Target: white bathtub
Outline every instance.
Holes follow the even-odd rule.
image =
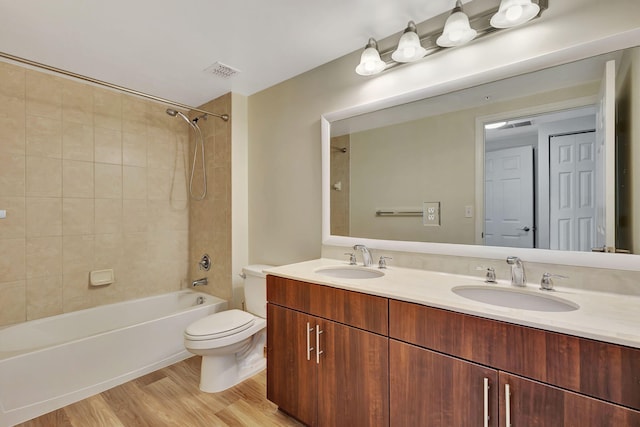
[[[98,393],[135,378],[190,357],[183,344],[183,332],[188,324],[206,315],[227,309],[227,301],[208,295],[188,290],[171,293],[92,308],[36,320],[0,329],[0,427],[7,427],[33,418]]]

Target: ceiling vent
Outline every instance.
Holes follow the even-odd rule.
[[[219,62],[217,62],[212,65],[208,67],[203,71],[214,75],[221,78],[227,79],[232,77],[241,72],[237,69]]]

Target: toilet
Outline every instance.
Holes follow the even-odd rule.
[[[273,266],[265,265],[251,265],[243,268],[244,278],[245,311],[235,309],[219,312],[198,320],[188,326],[184,333],[184,345],[189,352],[202,356],[200,389],[205,392],[218,392],[228,389],[266,368],[266,360],[264,356],[264,348],[266,344],[266,274],[262,271]]]

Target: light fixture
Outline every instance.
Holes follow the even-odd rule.
[[[372,38],[370,38],[361,56],[361,59],[359,64],[355,70],[357,74],[365,76],[372,75],[379,73],[385,69],[386,63],[381,60],[376,40]]]
[[[498,12],[490,19],[490,25],[496,28],[510,28],[527,22],[535,17],[539,13],[540,9],[539,5],[531,2],[531,0],[502,0],[500,4]]]
[[[376,39],[370,38],[361,56],[359,65],[354,69],[358,75],[371,76],[407,63],[417,61],[426,56],[434,54],[448,48],[459,46],[497,31],[525,23],[540,16],[541,12],[548,9],[550,0],[501,0],[499,4],[469,17],[462,9],[463,0],[456,0],[455,5],[447,18],[443,29],[432,31],[426,34],[418,34],[415,22],[410,20],[395,49],[387,49],[379,51]]]
[[[503,127],[508,123],[505,121],[500,121],[502,122],[489,123],[484,126],[486,130],[498,129]]]
[[[421,46],[415,23],[413,21],[409,21],[408,25],[400,39],[396,50],[392,54],[392,59],[397,62],[404,63],[409,62],[413,62],[420,59],[425,56],[426,50]]]
[[[468,16],[462,11],[462,4],[461,0],[457,0],[456,5],[447,19],[441,36],[437,38],[436,43],[442,47],[450,47],[459,46],[467,43],[475,38],[478,33],[470,27]]]

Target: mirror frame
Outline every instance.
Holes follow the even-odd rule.
[[[614,51],[637,46],[640,35],[640,28],[603,39],[581,44],[539,57],[526,65],[527,70],[516,66],[503,68],[495,72],[479,73],[457,81],[445,87],[428,87],[396,96],[321,115],[322,169],[322,244],[330,246],[352,246],[356,244],[364,244],[373,249],[393,251],[493,259],[503,259],[509,256],[517,256],[526,261],[530,262],[611,269],[635,271],[640,271],[640,257],[636,255],[566,251],[539,249],[500,247],[473,245],[387,240],[330,235],[330,152],[331,122],[390,107],[474,86],[490,81],[495,81],[521,74],[528,73]],[[484,148],[484,139],[481,144],[476,143],[476,167],[479,160],[477,151]],[[476,175],[481,172],[477,170]]]

